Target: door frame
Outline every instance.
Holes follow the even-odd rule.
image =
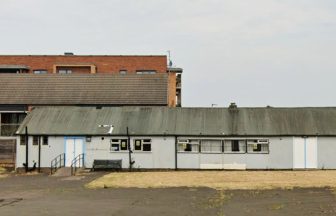
[[[67,140],[73,139],[74,141],[74,146],[76,142],[76,140],[82,140],[82,151],[83,149],[82,153],[85,155],[86,153],[85,137],[77,136],[65,136],[64,139],[64,145],[65,161],[65,168],[67,164],[67,156],[66,158],[67,152],[66,153],[67,149]],[[85,157],[84,158],[84,164],[85,162]],[[77,157],[77,155],[73,156],[76,157]]]
[[[318,141],[317,136],[306,136],[304,137],[293,137],[293,169],[317,169],[318,167]],[[306,142],[309,140],[313,140],[315,141],[314,146],[315,144],[315,156],[314,154],[315,159],[314,159],[316,163],[315,167],[307,167],[308,163],[308,151],[307,147],[308,143]],[[303,149],[300,150],[303,152],[298,152],[303,154],[303,167],[296,167],[296,145],[298,138],[299,140],[300,138],[303,143]]]

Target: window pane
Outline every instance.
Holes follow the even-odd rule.
[[[151,144],[143,144],[143,151],[151,151]]]
[[[119,144],[111,144],[111,149],[109,150],[114,151],[119,151]]]
[[[239,152],[239,140],[232,140],[231,143],[232,147],[232,151],[235,152]]]
[[[37,136],[33,136],[33,145],[38,145],[39,141],[39,137]]]
[[[135,140],[134,143],[134,150],[140,151],[141,149],[141,140]]]
[[[125,140],[121,140],[121,145],[120,149],[123,150],[128,150],[128,143],[127,145],[128,141],[129,140],[123,139]]]
[[[26,141],[25,138],[27,137],[23,136],[20,136],[20,145],[25,145]]]
[[[43,136],[43,145],[48,145],[48,136]]]

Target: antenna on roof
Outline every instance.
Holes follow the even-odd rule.
[[[173,63],[171,59],[171,51],[170,50],[166,51],[168,52],[168,66],[171,67],[173,66]]]

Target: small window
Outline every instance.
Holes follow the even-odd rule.
[[[22,135],[21,137],[20,135],[20,145],[26,145],[26,137]]]
[[[33,145],[38,145],[39,143],[39,136],[33,136]]]
[[[121,141],[120,148],[123,152],[124,151],[128,150],[128,140],[124,139],[122,140]]]
[[[121,75],[126,75],[127,74],[127,70],[120,70],[119,73]]]
[[[134,142],[134,150],[137,151],[145,151],[150,152],[151,150],[151,140],[149,139],[135,139]]]
[[[134,143],[134,150],[139,151],[141,151],[141,140],[135,140]]]
[[[114,152],[117,151],[124,151],[128,150],[128,144],[127,139],[111,139],[110,144],[111,142],[110,151]]]
[[[199,152],[199,147],[200,141],[198,140],[178,140],[177,146],[178,152]]]
[[[36,74],[46,74],[49,72],[46,70],[34,70],[33,73]]]
[[[249,153],[269,153],[269,140],[265,139],[256,139],[254,140],[247,140],[248,152]]]
[[[61,69],[57,72],[60,74],[71,74],[72,72],[72,70],[68,69]]]
[[[156,70],[138,70],[137,69],[136,74],[140,75],[145,74],[156,74]]]
[[[224,140],[224,153],[246,153],[246,140]]]
[[[145,139],[147,140],[143,140],[143,151],[151,151],[151,140],[149,139]]]
[[[48,136],[43,136],[43,143],[41,144],[45,145],[48,145]]]
[[[231,143],[232,147],[231,145],[232,152],[239,152],[239,140],[232,140]]]

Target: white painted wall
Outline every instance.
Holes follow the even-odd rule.
[[[205,163],[210,167],[219,167],[222,162],[222,167],[231,168],[240,168],[246,167],[246,169],[293,169],[293,137],[280,137],[282,138],[274,137],[276,138],[270,137],[272,138],[268,138],[270,143],[269,146],[269,154],[257,153],[219,153],[191,153],[187,152],[183,153],[178,152],[178,168],[191,169],[195,169],[206,168]],[[188,137],[183,137],[186,139]]]
[[[50,136],[49,138],[48,145],[42,145],[41,143],[41,167],[50,167],[50,162],[58,155],[62,153],[64,153],[64,139],[65,138],[61,137]],[[28,146],[28,150],[29,154],[28,159],[29,167],[33,167],[33,161],[37,162],[36,163],[36,166],[38,166],[38,145],[32,145],[33,140],[31,136],[29,137]],[[18,136],[17,141],[17,149],[16,166],[19,167],[23,167],[23,163],[27,162],[26,161],[26,146],[24,145],[20,145],[20,139]]]
[[[175,168],[175,139],[172,137],[131,137],[131,147],[133,150],[133,139],[151,139],[151,152],[141,152],[133,151],[132,156],[132,160],[136,162],[133,164],[133,168],[144,168],[149,169],[153,168],[164,169],[171,169]],[[104,139],[101,137],[92,137],[92,141],[86,144],[86,159],[85,164],[87,168],[92,168],[92,166],[94,159],[98,159],[115,160],[122,159],[122,168],[129,168],[129,151],[120,152],[110,152],[110,139],[127,139],[127,137],[104,137]]]
[[[293,155],[294,148],[293,145],[293,137],[270,137],[269,154],[250,154],[238,154],[234,153],[230,154],[206,153],[178,153],[177,157],[178,161],[178,168],[183,169],[198,169],[206,167],[205,164],[215,167],[221,166],[240,165],[244,166],[248,169],[292,169],[294,164]],[[132,148],[134,139],[148,138],[152,139],[152,152],[134,152],[131,159],[135,161],[134,168],[140,168],[175,169],[175,137],[131,137]],[[110,152],[110,141],[111,137],[105,137],[102,141],[102,137],[92,137],[91,142],[84,143],[85,162],[86,168],[91,168],[94,159],[121,159],[123,168],[129,168],[129,160],[128,151],[122,152]],[[336,169],[336,137],[318,137],[317,142],[317,160],[318,168],[332,169]],[[41,145],[41,167],[50,167],[50,162],[58,155],[64,152],[64,137],[49,136],[49,145]],[[19,138],[17,138],[17,152],[16,163],[17,167],[22,167],[25,162],[25,146],[21,146]],[[38,161],[38,146],[32,146],[32,137],[29,137],[29,166],[33,166],[33,160]],[[113,137],[114,139],[126,139],[126,137]]]
[[[336,169],[336,138],[334,137],[318,137],[317,140],[317,152],[318,168],[321,169]]]

